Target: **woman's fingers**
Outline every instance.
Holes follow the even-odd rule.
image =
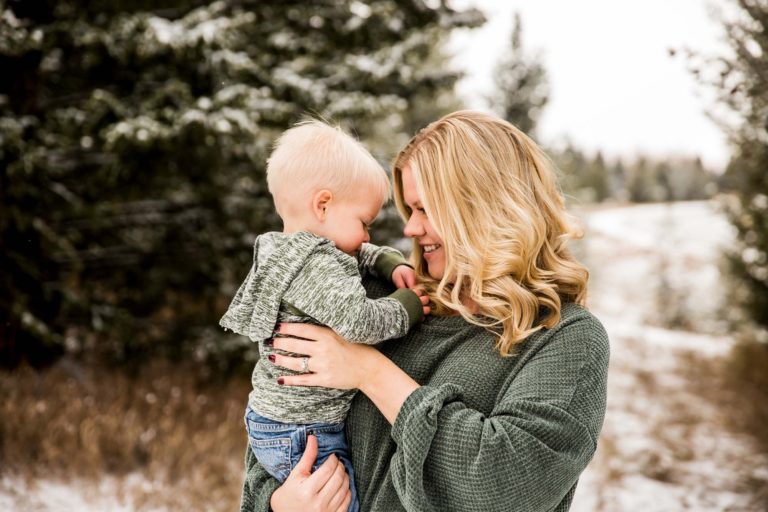
[[[314,352],[315,342],[313,341],[282,337],[275,337],[272,341],[272,347],[284,351],[311,356]]]
[[[343,466],[335,454],[331,454],[306,481],[311,486],[310,488],[314,494],[319,494],[321,490],[325,487],[330,478],[333,477],[338,465]]]
[[[276,354],[271,354],[267,357],[271,362],[280,367],[304,373],[305,371],[303,359],[306,357],[309,368],[308,371],[311,372],[311,358],[307,356],[303,356],[295,357]]]
[[[344,512],[348,511],[352,496],[351,492],[348,488],[344,500],[340,506],[338,507],[336,512]]]
[[[346,469],[341,460],[337,459],[338,463],[335,467],[333,474],[326,482],[321,492],[330,496],[335,494],[343,485],[346,477]]]
[[[319,494],[323,503],[328,505],[329,508],[335,508],[334,506],[330,506],[330,504],[339,493],[343,496],[345,489],[348,489],[349,485],[345,467],[337,458],[338,462],[331,477],[326,482],[324,486],[320,491]]]
[[[330,387],[320,380],[316,374],[310,373],[311,374],[306,374],[287,376],[279,377],[277,380],[278,384],[288,386],[315,386]]]
[[[326,327],[311,324],[301,323],[282,323],[277,326],[276,332],[286,336],[298,337],[307,340],[315,340],[327,334],[330,329]]]
[[[312,467],[317,456],[318,448],[317,438],[313,435],[307,436],[306,448],[299,461],[294,467],[292,472],[297,472],[301,475],[309,476],[312,472]]]
[[[351,497],[350,482],[348,477],[345,472],[341,484],[332,497],[329,502],[327,508],[330,510],[338,510],[348,497]],[[345,512],[348,508],[348,501],[347,504],[344,508]]]

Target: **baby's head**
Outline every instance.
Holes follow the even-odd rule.
[[[375,218],[390,195],[390,185],[385,171],[365,148],[356,140],[338,128],[313,119],[302,121],[281,135],[267,163],[267,183],[286,232],[308,231],[332,240],[337,248],[348,254],[355,254],[363,242],[369,241],[368,226]]]

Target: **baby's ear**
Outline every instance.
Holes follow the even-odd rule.
[[[333,194],[330,190],[322,189],[314,193],[312,200],[312,210],[318,221],[323,222],[326,217],[327,209],[330,205],[333,199]]]

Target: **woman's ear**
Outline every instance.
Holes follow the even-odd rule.
[[[324,222],[326,217],[328,207],[333,200],[333,196],[332,192],[326,189],[321,189],[314,194],[312,198],[312,211],[314,215],[319,222]]]

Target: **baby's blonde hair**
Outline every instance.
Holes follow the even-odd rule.
[[[459,111],[443,117],[417,134],[395,159],[393,170],[396,205],[406,221],[412,213],[403,196],[402,168],[409,166],[428,218],[442,240],[445,253],[445,270],[441,280],[431,278],[425,268],[422,249],[414,239],[412,259],[418,276],[435,305],[433,312],[438,315],[457,310],[468,322],[487,327],[499,335],[497,347],[502,356],[512,355],[515,344],[543,327],[550,328],[559,322],[562,302],[573,302],[585,305],[589,271],[571,255],[566,245],[568,240],[582,236],[565,210],[563,198],[558,188],[553,164],[541,149],[527,136],[508,122],[479,112]],[[474,312],[464,304],[468,298],[478,307]]]
[[[333,127],[318,119],[304,119],[283,133],[276,142],[273,150],[267,162],[267,182],[269,190],[279,208],[281,202],[295,204],[320,189],[328,189],[341,200],[348,197],[362,185],[370,186],[375,194],[381,197],[382,206],[390,196],[390,184],[385,170],[359,141],[346,133],[339,126]]]

